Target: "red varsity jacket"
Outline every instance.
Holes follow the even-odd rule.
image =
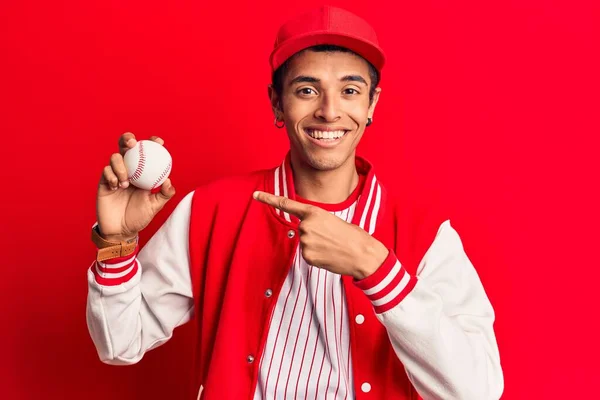
[[[203,400],[252,399],[255,393],[262,354],[269,329],[270,318],[299,243],[297,218],[252,199],[253,192],[259,190],[296,199],[289,155],[279,167],[241,177],[224,179],[199,187],[183,199],[169,218],[137,255],[92,264],[88,273],[87,321],[90,333],[102,361],[111,364],[130,364],[138,362],[146,352],[168,341],[177,326],[192,320],[196,328],[195,366],[192,372],[193,398],[200,392]],[[363,183],[352,221],[384,244],[390,251],[388,257],[374,274],[360,281],[343,276],[344,287],[350,324],[350,343],[355,399],[499,399],[503,391],[503,375],[493,326],[495,315],[474,267],[465,253],[460,238],[442,209],[419,204],[407,193],[400,197],[391,197],[377,178],[370,163],[357,156],[356,166]]]
[[[190,227],[190,245],[191,269],[198,338],[195,354],[194,392],[203,385],[203,399],[251,399],[257,382],[258,362],[248,363],[248,355],[260,361],[269,325],[269,318],[292,261],[299,239],[297,233],[298,219],[253,200],[251,195],[256,189],[295,199],[294,185],[288,156],[285,163],[277,168],[237,179],[220,181],[196,190],[193,197]],[[354,282],[352,277],[344,277],[348,313],[351,321],[358,313],[366,317],[362,325],[352,325],[350,331],[355,390],[358,399],[418,399],[418,394],[391,342],[387,329],[376,316],[394,308],[410,293],[417,282],[417,268],[432,243],[441,224],[447,219],[442,210],[420,209],[408,199],[391,199],[375,176],[373,169],[365,159],[357,158],[357,171],[367,177],[352,222],[362,227],[390,249],[390,255],[376,275],[367,280],[381,279],[399,259],[402,266],[411,276],[410,282],[392,302],[377,310],[362,289],[370,282]],[[365,381],[370,384],[370,393],[363,393],[361,386]],[[267,298],[262,293],[271,288],[274,295]],[[431,374],[439,373],[432,369]]]

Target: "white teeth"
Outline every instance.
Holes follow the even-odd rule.
[[[311,130],[309,129],[305,131],[312,137],[318,139],[332,140],[341,138],[345,133],[345,131],[344,130],[334,131],[325,131]]]

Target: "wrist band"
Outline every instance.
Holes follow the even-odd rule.
[[[91,238],[98,250],[96,260],[99,261],[103,261],[109,259],[126,256],[132,254],[135,250],[137,246],[139,237],[137,236],[134,238],[127,241],[114,242],[105,240],[101,235],[100,236],[98,222],[92,228]]]

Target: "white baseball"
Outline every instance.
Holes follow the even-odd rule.
[[[147,190],[151,190],[160,186],[168,177],[171,171],[172,163],[172,157],[165,147],[151,140],[139,140],[135,146],[127,151],[124,156],[124,161],[128,174],[129,182],[139,188]]]

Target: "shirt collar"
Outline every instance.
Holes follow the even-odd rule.
[[[381,183],[376,178],[372,164],[364,158],[356,155],[355,160],[357,172],[365,182],[359,186],[357,196],[357,204],[352,223],[359,226],[372,235],[375,230],[377,223],[381,216],[380,210],[383,208],[385,202],[386,194],[385,190]],[[289,151],[281,164],[277,167],[271,170],[267,177],[267,191],[278,196],[288,197],[293,200],[298,200],[295,190],[291,165],[291,156]],[[278,217],[290,223],[296,224],[299,222],[296,217],[280,210],[274,209]]]

